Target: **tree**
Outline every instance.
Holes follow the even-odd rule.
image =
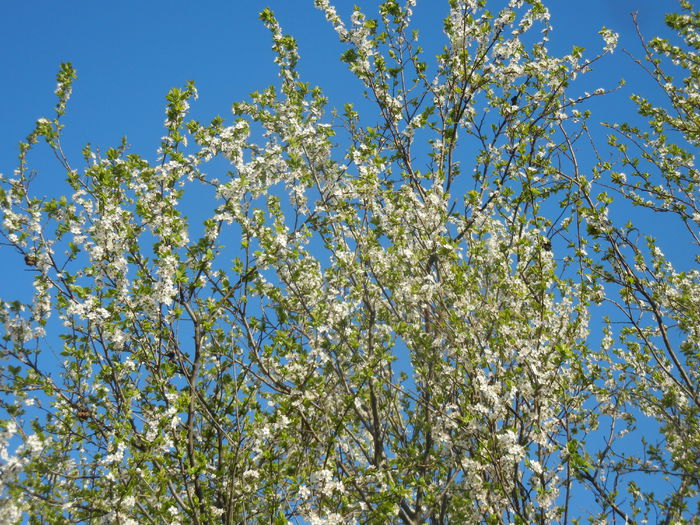
[[[587,101],[607,93],[575,94],[569,83],[614,49],[618,35],[603,28],[604,50],[588,59],[579,47],[559,59],[546,50],[550,14],[539,0],[513,0],[492,15],[482,0],[449,0],[445,47],[434,63],[425,62],[411,23],[413,2],[382,1],[375,20],[356,8],[347,25],[326,0],[315,1],[348,49],[341,57],[363,86],[374,111],[363,113],[349,105],[329,119],[323,94],[299,79],[296,40],[284,34],[270,9],[260,13],[272,36],[281,82],[234,105],[232,124],[218,118],[207,126],[187,118],[189,104],[198,94],[192,82],[167,94],[166,134],[154,164],[127,150],[126,143],[103,154],[84,148],[86,167],[77,169],[61,148],[61,124],[76,73],[68,63],[58,73],[56,116],[40,120],[22,145],[16,177],[1,179],[3,253],[20,258],[35,275],[32,302],[2,302],[2,522],[63,523],[467,523],[632,522],[697,523],[700,470],[700,276],[696,269],[678,270],[637,223],[616,223],[615,206],[631,206],[684,227],[698,262],[698,175],[694,155],[699,135],[698,13],[684,0],[681,13],[666,17],[681,45],[653,38],[640,62],[668,98],[661,104],[634,98],[649,126],[611,125],[608,144],[595,144]],[[33,194],[29,154],[38,142],[45,141],[65,170],[72,194],[45,199]],[[182,201],[199,185],[215,194],[202,227],[185,217]],[[640,423],[657,428],[637,455],[624,448]],[[231,171],[217,177],[205,171],[208,161],[225,158]],[[58,366],[44,348],[57,335],[63,346]],[[596,156],[582,154],[589,136]],[[688,75],[675,83],[669,71]]]

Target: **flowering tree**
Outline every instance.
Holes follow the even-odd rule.
[[[654,38],[641,62],[668,98],[663,106],[635,97],[649,128],[611,124],[610,144],[579,160],[589,130],[587,100],[607,93],[574,94],[568,84],[614,49],[618,35],[603,28],[604,49],[591,59],[579,48],[560,58],[546,51],[550,15],[539,0],[512,0],[492,14],[481,0],[449,0],[444,49],[434,63],[426,63],[411,24],[413,1],[384,0],[375,19],[358,10],[344,22],[327,0],[315,1],[348,49],[342,56],[375,109],[362,114],[349,104],[330,126],[322,93],[299,80],[297,46],[267,9],[260,16],[272,35],[281,82],[234,106],[232,124],[216,118],[209,126],[187,119],[188,103],[198,95],[192,83],[167,95],[166,135],[154,163],[127,151],[125,143],[102,154],[85,149],[86,168],[77,169],[61,148],[61,123],[76,72],[66,63],[58,73],[56,116],[40,120],[21,148],[15,178],[2,178],[4,254],[19,257],[34,275],[33,300],[2,302],[0,522],[71,523],[465,523],[634,522],[695,523],[700,475],[700,274],[676,268],[638,224],[615,222],[614,206],[633,205],[686,228],[692,259],[699,245],[698,172],[693,154],[699,137],[698,15],[687,2],[666,21],[681,37],[678,45]],[[33,191],[29,152],[44,140],[65,169],[71,194],[43,199]],[[212,194],[202,226],[187,219],[184,201],[198,185]],[[643,442],[634,430],[639,423],[655,429]],[[58,336],[63,344],[59,358],[45,350]],[[599,311],[607,315],[604,324],[590,321]],[[675,83],[667,70],[689,75]],[[230,172],[215,173],[225,158]]]

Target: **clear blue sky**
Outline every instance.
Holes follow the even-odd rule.
[[[0,172],[7,174],[13,169],[17,141],[28,134],[34,120],[53,111],[55,75],[59,62],[72,61],[79,74],[67,119],[66,141],[75,153],[88,141],[105,148],[116,144],[124,134],[137,152],[149,158],[162,133],[164,97],[170,87],[181,86],[188,78],[196,81],[201,97],[194,109],[195,116],[205,121],[217,114],[228,116],[231,103],[276,81],[269,36],[256,15],[265,6],[273,8],[285,30],[298,38],[302,58],[301,69],[306,80],[322,87],[334,105],[341,107],[346,100],[357,98],[357,84],[336,58],[341,51],[333,32],[311,0],[205,0],[198,2],[171,0],[104,2],[73,0],[66,2],[39,0],[28,2],[3,2],[0,11],[0,119]],[[594,50],[602,44],[597,32],[603,24],[621,33],[621,45],[639,52],[629,13],[637,10],[644,32],[650,36],[663,31],[662,13],[677,7],[675,0],[589,0],[582,2],[559,0],[549,2],[555,29],[551,49],[564,51],[576,44]],[[433,26],[420,34],[426,47],[442,38],[440,18],[444,15],[446,3],[440,0],[419,0],[416,15],[422,26]],[[618,51],[614,59],[600,66],[596,80],[609,80],[612,86],[624,70],[629,80],[637,75],[629,59]],[[356,1],[337,1],[340,12],[347,12]]]
[[[297,38],[300,47],[302,79],[322,88],[335,108],[359,99],[360,85],[337,59],[343,49],[321,13],[313,8],[313,0],[201,0],[196,2],[180,0],[124,0],[117,2],[36,0],[29,2],[4,0],[0,5],[0,171],[9,177],[16,166],[17,143],[30,132],[36,119],[53,114],[55,75],[60,62],[72,62],[79,74],[65,121],[65,149],[76,165],[81,166],[80,150],[88,141],[104,150],[119,143],[122,136],[127,136],[131,151],[152,160],[163,134],[164,98],[170,88],[182,86],[186,80],[195,80],[201,98],[193,107],[192,116],[205,122],[217,115],[229,117],[232,103],[277,81],[269,34],[256,15],[265,7],[273,8],[284,30]],[[594,120],[631,117],[632,105],[625,103],[632,92],[648,81],[621,48],[642,54],[629,13],[638,10],[641,27],[647,38],[657,35],[668,36],[662,14],[678,9],[676,0],[549,0],[554,29],[549,49],[563,55],[576,43],[594,54],[604,45],[597,31],[604,25],[620,33],[620,46],[613,56],[596,66],[594,73],[575,85],[575,89],[591,91],[597,87],[614,87],[623,76],[628,86],[603,101],[603,114]],[[423,29],[421,36],[425,48],[441,46],[441,19],[448,9],[444,0],[419,0],[415,15]],[[8,300],[19,290],[18,284],[30,285],[31,275],[8,248],[0,246],[0,273],[5,280],[0,287],[0,298]],[[60,168],[56,161],[40,154],[33,158],[42,178],[63,178]],[[375,5],[377,1],[343,0],[336,2],[341,13],[348,13],[354,3]],[[26,299],[27,287],[20,294]]]
[[[29,133],[36,118],[53,115],[56,71],[60,62],[72,61],[79,75],[65,121],[64,148],[75,166],[83,165],[80,152],[87,141],[105,151],[126,136],[133,152],[152,160],[163,132],[165,94],[192,78],[198,86],[200,99],[193,107],[192,116],[205,123],[218,114],[228,118],[232,102],[244,99],[253,90],[264,88],[277,80],[269,34],[257,17],[260,10],[269,5],[275,12],[285,31],[296,36],[300,46],[302,79],[320,86],[330,99],[330,105],[341,108],[344,103],[360,101],[360,84],[337,59],[343,49],[321,12],[313,8],[313,0],[205,0],[198,2],[179,0],[127,0],[109,3],[81,0],[62,2],[39,0],[31,2],[2,2],[0,9],[0,172],[9,177],[16,166],[17,143]],[[648,80],[621,50],[622,46],[638,56],[641,52],[629,13],[638,11],[642,29],[648,37],[666,33],[662,14],[677,8],[676,0],[588,0],[584,2],[554,0],[549,3],[554,29],[549,49],[563,55],[575,44],[585,47],[593,54],[601,49],[600,26],[608,26],[621,34],[619,50],[573,86],[580,92],[614,86],[622,75],[629,82],[624,89],[603,100],[599,120],[629,117],[632,105],[627,102],[632,91]],[[442,18],[448,9],[446,0],[418,0],[415,17],[421,29],[421,44],[435,53],[442,45]],[[0,272],[7,278],[3,287],[7,293],[10,282],[30,284],[30,274],[6,249],[0,252]],[[42,185],[64,178],[59,165],[43,148],[31,157],[33,167],[40,171]],[[356,1],[341,0],[336,3],[341,14],[348,14]],[[375,1],[358,3],[377,5]]]

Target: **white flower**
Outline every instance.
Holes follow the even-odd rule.
[[[247,469],[243,474],[243,478],[247,480],[248,481],[255,481],[259,479],[260,475],[258,471],[253,469]]]
[[[611,53],[614,52],[618,42],[619,34],[613,32],[609,29],[603,27],[599,33],[604,40],[605,44],[604,50]]]
[[[309,488],[305,485],[301,485],[298,490],[298,496],[300,499],[304,499],[308,498],[311,494],[311,492]]]
[[[33,455],[40,451],[43,446],[41,439],[35,434],[31,434],[33,435],[28,436],[23,447],[27,450]]]

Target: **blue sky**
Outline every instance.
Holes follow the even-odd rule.
[[[34,120],[53,111],[55,75],[59,62],[72,61],[79,74],[67,119],[66,141],[76,154],[86,141],[107,148],[126,135],[135,152],[149,157],[162,134],[164,97],[170,87],[181,86],[188,78],[196,81],[201,97],[193,112],[204,121],[218,114],[228,117],[231,103],[240,100],[253,90],[265,87],[276,80],[269,37],[256,15],[265,5],[273,8],[285,30],[298,38],[302,60],[301,67],[305,80],[321,86],[336,107],[358,96],[357,83],[337,60],[341,49],[333,32],[311,0],[215,0],[196,2],[150,0],[146,2],[131,0],[108,3],[80,0],[61,2],[40,0],[32,2],[4,2],[0,12],[0,61],[3,66],[0,87],[0,172],[7,173],[13,169],[17,141],[28,134]],[[549,2],[555,31],[550,48],[564,53],[573,43],[595,50],[602,44],[597,32],[603,24],[621,33],[621,45],[639,52],[629,13],[636,10],[644,31],[649,37],[663,31],[662,13],[677,7],[675,0],[593,0],[574,2],[560,0]],[[421,35],[425,47],[441,39],[441,22],[446,2],[435,0],[419,0],[416,15],[422,25],[434,27]],[[613,85],[622,72],[633,79],[639,75],[628,58],[618,51],[615,57],[599,67],[598,78]],[[337,2],[340,12],[348,12],[354,2],[343,0]]]
[[[273,8],[284,30],[297,38],[300,47],[302,79],[323,89],[333,108],[359,99],[360,85],[338,60],[343,48],[321,13],[313,8],[313,0],[202,0],[198,2],[179,0],[125,0],[118,2],[36,0],[32,2],[3,2],[0,11],[0,121],[0,172],[10,176],[16,165],[17,145],[31,130],[36,119],[53,114],[55,77],[60,62],[72,62],[79,75],[65,121],[65,150],[77,166],[81,165],[80,151],[87,141],[105,151],[126,136],[133,152],[153,160],[163,132],[165,96],[169,89],[194,79],[201,97],[193,107],[193,117],[207,122],[217,115],[229,117],[232,103],[246,98],[249,93],[277,82],[269,34],[257,17],[263,7]],[[568,52],[574,44],[587,48],[592,56],[604,45],[597,32],[604,25],[620,33],[620,47],[613,56],[596,65],[594,72],[574,87],[581,91],[614,86],[624,76],[628,85],[600,102],[604,116],[594,120],[634,118],[633,105],[627,102],[631,93],[649,83],[622,48],[640,57],[641,51],[629,13],[636,10],[645,37],[668,36],[662,14],[677,9],[676,0],[551,0],[549,4],[554,28],[550,49],[559,55]],[[447,12],[445,0],[417,0],[416,17],[423,31],[420,35],[426,49],[441,44],[441,17]],[[7,247],[0,247],[0,271],[5,279],[0,295],[4,300],[19,290],[17,284],[30,284],[31,276]],[[49,181],[63,178],[59,164],[40,149],[33,158],[42,178]],[[353,3],[372,4],[377,3],[345,0],[337,2],[340,13],[348,13]]]
[[[258,18],[258,12],[268,5],[274,10],[284,30],[297,37],[300,46],[302,79],[323,89],[333,107],[342,108],[345,103],[361,101],[360,84],[337,59],[344,49],[312,0],[212,0],[199,2],[148,0],[107,3],[81,0],[62,2],[39,0],[32,2],[4,2],[0,12],[0,62],[3,66],[0,85],[0,172],[9,177],[16,166],[17,145],[31,130],[36,119],[53,114],[56,70],[61,62],[71,61],[79,73],[65,120],[64,147],[75,168],[83,165],[80,153],[86,142],[105,151],[126,136],[133,152],[153,161],[162,135],[166,92],[192,79],[199,89],[200,99],[193,105],[192,116],[205,123],[217,115],[229,117],[232,103],[277,81],[270,36]],[[633,105],[628,101],[631,92],[650,82],[622,51],[624,47],[637,56],[642,54],[629,13],[637,10],[644,35],[667,35],[662,14],[677,8],[676,0],[590,0],[586,2],[549,1],[554,29],[549,48],[556,54],[566,54],[574,44],[585,47],[594,56],[603,46],[598,30],[605,25],[620,33],[620,49],[595,66],[595,71],[575,83],[574,92],[592,91],[598,87],[614,87],[622,76],[628,81],[626,87],[596,103],[601,104],[594,120],[634,118]],[[415,13],[423,46],[434,54],[443,46],[442,22],[447,3],[439,0],[419,0]],[[40,174],[40,183],[50,189],[65,177],[58,164],[45,148],[38,148],[30,159]],[[29,284],[31,277],[15,254],[1,251],[0,268],[6,283]],[[349,14],[354,1],[342,0],[336,2],[340,14]],[[374,5],[378,2],[360,2],[364,5]]]

